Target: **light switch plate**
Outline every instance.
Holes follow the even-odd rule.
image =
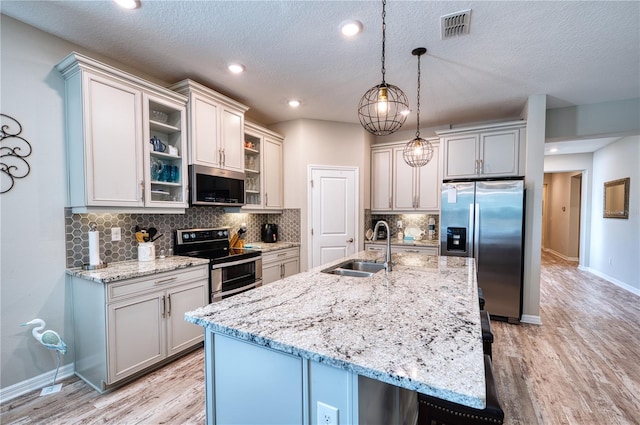
[[[403,223],[401,222],[403,221],[399,220],[397,222],[397,228],[402,228]]]
[[[111,228],[111,240],[114,241],[120,241],[121,239],[121,228],[119,227],[115,227]]]

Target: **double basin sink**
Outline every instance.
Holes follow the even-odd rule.
[[[370,277],[380,271],[385,269],[385,265],[371,261],[359,260],[349,260],[321,271],[324,273],[354,277]]]

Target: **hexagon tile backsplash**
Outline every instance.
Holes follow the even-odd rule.
[[[156,242],[156,253],[163,249],[167,251],[173,247],[173,230],[185,228],[210,227],[229,227],[232,235],[238,230],[243,222],[247,225],[247,241],[255,242],[260,240],[260,229],[263,224],[274,223],[278,225],[280,241],[300,242],[300,226],[301,222],[299,209],[285,209],[282,214],[266,214],[226,213],[222,208],[202,207],[188,208],[184,214],[119,214],[113,213],[93,214],[73,214],[69,208],[65,209],[66,253],[68,267],[79,267],[89,262],[88,235],[90,223],[96,223],[98,232],[100,232],[100,256],[102,261],[108,263],[137,259],[137,244],[134,234],[136,224],[142,228],[155,227],[162,236]],[[121,241],[111,241],[111,230],[114,226],[121,228]]]

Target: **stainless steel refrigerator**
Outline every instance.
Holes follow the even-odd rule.
[[[485,300],[485,309],[493,316],[499,316],[511,322],[519,323],[522,311],[523,251],[524,231],[524,181],[519,179],[515,180],[470,181],[445,181],[442,186],[440,229],[440,254],[444,256],[474,257],[476,261],[478,286],[482,288]]]

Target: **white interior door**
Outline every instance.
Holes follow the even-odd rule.
[[[358,197],[357,184],[358,170],[354,168],[328,168],[312,167],[310,171],[312,183],[311,188],[310,222],[312,227],[311,244],[311,267],[316,267],[329,262],[355,253],[357,244],[357,213],[356,206]]]

